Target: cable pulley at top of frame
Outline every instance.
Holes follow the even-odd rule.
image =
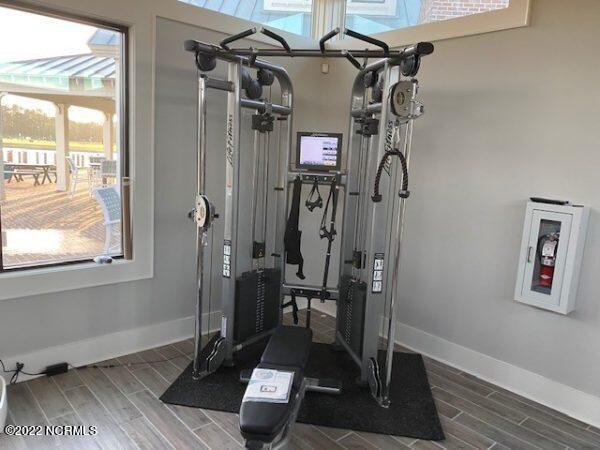
[[[199,70],[203,72],[209,72],[215,69],[217,64],[217,60],[215,56],[208,55],[201,53],[197,52],[195,55],[195,59],[196,65]]]
[[[247,98],[254,100],[260,99],[263,92],[263,86],[271,86],[274,81],[274,76],[273,72],[267,69],[258,69],[256,79],[252,78],[250,71],[244,66],[242,69],[242,87],[246,94]]]
[[[419,70],[420,66],[421,56],[414,55],[400,61],[400,70],[405,77],[415,77]]]

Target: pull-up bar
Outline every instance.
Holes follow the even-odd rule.
[[[261,62],[256,60],[257,57],[313,57],[346,58],[359,70],[364,69],[357,58],[389,58],[398,63],[411,58],[418,58],[433,53],[434,45],[428,42],[421,42],[399,50],[390,50],[389,46],[384,42],[346,28],[343,30],[343,34],[375,46],[381,49],[367,49],[351,51],[343,50],[326,49],[325,44],[342,31],[338,27],[325,35],[319,40],[319,49],[292,49],[284,38],[276,33],[263,27],[255,27],[224,39],[218,46],[191,40],[185,43],[185,49],[211,57],[218,57],[229,60],[233,57],[245,57],[250,66],[254,66]],[[281,44],[282,48],[230,48],[230,44],[253,35],[259,32],[273,39]]]

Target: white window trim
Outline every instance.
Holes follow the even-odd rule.
[[[34,12],[51,9],[67,17],[74,15],[129,26],[128,60],[129,141],[130,177],[132,189],[131,214],[134,256],[132,260],[115,260],[111,265],[102,265],[91,262],[9,271],[0,274],[0,301],[24,297],[144,279],[153,277],[154,236],[153,141],[152,125],[153,121],[153,77],[146,71],[153,61],[153,29],[149,16],[131,2],[106,1],[101,5],[93,5],[89,2],[67,0],[21,1],[21,6],[30,6]],[[111,6],[116,15],[109,17],[105,13]],[[4,6],[17,6],[12,2],[5,2]],[[152,97],[145,94],[152,91]]]
[[[479,34],[525,26],[529,26],[531,0],[510,0],[509,6],[503,9],[441,21],[413,26],[402,29],[388,31],[370,36],[385,42],[392,48],[411,44],[423,41],[436,41]],[[331,43],[331,48],[344,49],[363,49],[368,46],[363,42],[352,39],[343,39]]]

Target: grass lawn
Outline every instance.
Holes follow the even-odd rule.
[[[46,149],[55,149],[56,145],[55,141],[33,140],[18,138],[3,138],[3,146],[7,148],[16,148],[39,149],[41,150]],[[80,151],[103,152],[103,147],[102,143],[79,142],[71,141],[70,144],[70,149]]]

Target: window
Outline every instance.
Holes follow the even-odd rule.
[[[119,27],[0,6],[0,226],[2,241],[0,248],[0,272],[88,261],[100,255],[122,256],[121,205],[113,200],[121,195],[121,177],[126,171],[125,107],[124,80],[126,29]]]
[[[510,0],[347,0],[346,7],[346,27],[365,34],[375,34],[387,31],[399,29],[421,24],[435,22],[507,8]]]
[[[243,19],[263,24],[267,26],[284,30],[288,32],[300,35],[307,36],[311,36],[312,8],[312,0],[239,0],[220,2],[212,2],[209,0],[178,0],[184,3],[213,10]]]

